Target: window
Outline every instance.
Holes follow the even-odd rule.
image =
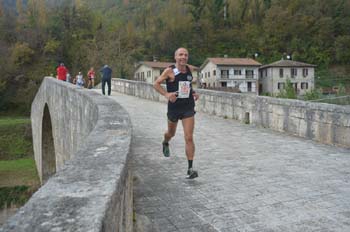
[[[302,82],[301,85],[301,89],[308,89],[308,83],[306,82]]]
[[[309,69],[305,68],[303,70],[303,77],[307,77],[308,75],[308,70]]]
[[[213,76],[216,76],[216,70],[213,70]]]
[[[221,70],[221,78],[228,78],[229,76],[229,70]]]
[[[266,77],[267,77],[267,69],[264,69],[263,72],[263,76]]]
[[[208,73],[208,77],[210,77],[210,70]]]
[[[297,76],[297,69],[295,68],[291,68],[291,77],[293,78]]]
[[[207,71],[205,74],[205,78],[207,78]]]
[[[247,91],[250,92],[252,91],[252,83],[251,82],[247,82]]]
[[[281,82],[279,82],[277,87],[278,87],[279,90],[284,89],[285,83]]]
[[[239,70],[234,70],[234,75],[242,75],[241,72],[241,70],[237,69]]]
[[[246,70],[246,78],[254,78],[254,71],[252,70]]]
[[[150,77],[151,75],[151,71],[147,71],[147,77]]]
[[[222,87],[227,87],[227,82],[222,82],[221,85],[222,83]]]
[[[279,68],[279,74],[280,78],[283,78],[283,73],[284,75],[282,67],[280,70]]]
[[[298,92],[299,91],[298,88],[298,83],[296,82],[297,83],[292,83],[292,87],[293,86],[295,91]]]

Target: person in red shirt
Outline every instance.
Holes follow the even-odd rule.
[[[94,87],[94,84],[95,72],[93,67],[91,67],[87,74],[88,78],[88,89],[90,89]]]
[[[57,72],[57,79],[59,80],[66,81],[66,76],[68,72],[68,70],[64,65],[62,62],[56,70]]]

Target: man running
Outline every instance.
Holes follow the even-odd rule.
[[[190,69],[188,65],[187,65],[189,54],[186,48],[178,48],[175,52],[175,57],[176,64],[166,68],[163,72],[157,79],[154,84],[154,87],[157,91],[168,99],[168,110],[167,114],[168,120],[168,128],[164,135],[163,148],[163,156],[170,157],[169,142],[173,136],[175,136],[178,120],[182,120],[183,127],[186,146],[185,150],[188,162],[187,178],[192,179],[198,177],[198,172],[193,169],[193,162],[195,150],[195,147],[193,139],[194,126],[195,122],[194,118],[195,112],[194,108],[195,106],[195,101],[199,97],[192,88],[192,83],[193,77]],[[162,89],[161,83],[166,80],[166,90]]]

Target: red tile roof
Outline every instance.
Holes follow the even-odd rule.
[[[316,67],[316,65],[305,63],[297,61],[291,60],[281,60],[274,62],[270,64],[265,65],[261,67],[260,68],[277,67]]]
[[[208,62],[210,61],[211,62],[217,65],[231,65],[248,66],[259,66],[262,64],[251,58],[208,58],[204,64],[202,66]]]

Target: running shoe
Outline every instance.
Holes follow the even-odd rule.
[[[198,172],[194,170],[191,168],[189,169],[188,169],[186,178],[189,179],[193,179],[197,177],[198,177]]]
[[[169,143],[168,142],[164,142],[163,140],[162,144],[163,148],[163,153],[165,157],[169,157],[170,155]]]

